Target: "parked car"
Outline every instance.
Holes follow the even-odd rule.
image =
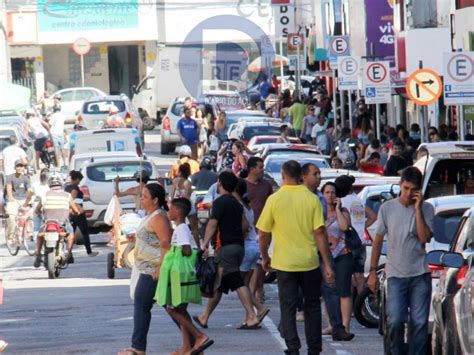
[[[104,226],[104,216],[108,205],[114,193],[114,185],[113,180],[118,176],[120,179],[120,189],[123,190],[137,185],[136,180],[140,171],[145,171],[155,181],[158,177],[158,172],[153,162],[135,157],[112,157],[105,161],[91,161],[87,162],[82,165],[82,171],[85,178],[81,181],[80,188],[84,195],[84,202],[83,206],[88,222],[89,227],[99,227]],[[136,206],[133,197],[124,197],[120,199],[122,209],[126,212],[132,212]]]
[[[264,146],[263,150],[262,150],[256,154],[265,160],[269,155],[276,155],[281,154],[285,155],[296,154],[300,155],[302,154],[315,155],[323,157],[319,149],[313,145],[303,144],[279,143],[269,144]]]
[[[85,100],[95,96],[104,96],[108,95],[99,89],[92,87],[80,87],[76,88],[68,88],[57,91],[51,96],[61,95],[61,112],[66,115],[65,124],[74,124],[76,120],[76,115],[81,109]]]
[[[258,135],[260,136],[255,136],[250,139],[247,145],[248,148],[254,152],[257,152],[263,149],[266,144],[278,143],[277,142],[279,136],[271,135]],[[297,144],[300,140],[296,137],[288,137],[289,141],[294,144]]]
[[[142,149],[141,140],[139,133],[136,129],[122,128],[115,129],[104,129],[88,131],[80,131],[71,133],[69,137],[70,158],[72,159],[75,154],[88,154],[91,156],[96,153],[111,152],[131,152],[135,153],[139,156],[142,156]]]
[[[176,145],[180,143],[179,137],[177,134],[177,122],[183,117],[185,97],[176,97],[170,104],[165,116],[162,121],[161,132],[161,154],[168,154],[175,151]],[[207,103],[203,100],[193,100],[193,106],[194,106],[200,109],[204,112],[210,112],[213,120],[217,117],[220,109],[218,105],[214,103]]]
[[[236,123],[238,122],[240,118],[247,117],[251,117],[255,118],[260,117],[266,117],[265,113],[261,111],[251,110],[234,110],[230,111],[226,111],[226,132],[227,130],[231,124]]]
[[[452,141],[454,142],[424,143],[419,146],[417,153],[419,155],[425,154],[414,164],[424,175],[424,181],[422,190],[425,198],[474,193],[474,142],[470,141]]]
[[[431,268],[440,270],[440,276],[438,288],[434,296],[432,306],[434,310],[434,326],[432,340],[432,349],[434,354],[462,354],[462,348],[468,348],[473,349],[474,342],[472,330],[472,318],[473,307],[472,302],[466,313],[462,313],[462,309],[459,306],[459,300],[463,295],[458,296],[457,301],[458,305],[456,309],[454,301],[459,292],[464,285],[469,269],[472,269],[472,259],[474,255],[474,208],[471,208],[464,213],[454,237],[451,242],[449,251],[439,250],[431,251],[428,256],[428,261]],[[471,332],[466,334],[470,326]],[[467,354],[472,352],[463,352]]]
[[[144,132],[142,119],[132,103],[126,95],[122,94],[123,95],[114,95],[93,97],[85,101],[78,119],[84,127],[90,130],[93,129],[98,129],[102,128],[104,121],[108,116],[110,107],[115,105],[118,109],[118,113],[126,123],[127,128],[134,128],[139,132],[142,140],[142,146],[144,141]]]
[[[17,125],[3,125],[4,122],[0,122],[0,153],[4,149],[10,145],[10,136],[14,136],[17,138],[18,144],[25,152],[29,163],[34,167],[35,151],[34,153],[33,141],[25,134],[24,130]],[[1,167],[3,170],[3,159],[2,157]]]

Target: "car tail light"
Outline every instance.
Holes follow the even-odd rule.
[[[171,130],[170,122],[170,118],[168,116],[164,117],[164,118],[162,122],[162,129],[167,130]]]
[[[88,217],[92,217],[93,213],[93,210],[88,210],[84,212],[85,216],[85,217],[90,218]]]
[[[131,124],[132,122],[132,117],[130,113],[131,112],[127,112],[125,116],[125,120],[126,124]]]
[[[462,267],[458,270],[457,277],[457,285],[461,288],[464,283],[467,275],[468,270],[468,266],[466,265]]]
[[[86,186],[81,186],[80,189],[83,194],[83,201],[89,201],[90,199],[90,192],[88,187]]]
[[[53,147],[53,142],[51,140],[47,140],[45,146],[46,144],[46,148],[48,148],[48,149]]]
[[[428,264],[430,265],[428,265],[431,272],[431,275],[432,279],[438,279],[441,277],[443,270],[444,272],[444,267],[436,265]]]
[[[198,210],[204,210],[206,209],[205,205],[202,201],[198,203],[197,206]]]

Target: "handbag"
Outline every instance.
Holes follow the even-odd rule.
[[[170,274],[173,262],[175,255],[175,247],[173,246],[166,254],[164,258],[160,269],[160,273],[154,299],[160,306],[171,305],[171,297]]]
[[[197,250],[192,250],[191,256],[183,256],[181,247],[176,247],[170,274],[171,292],[171,304],[175,307],[180,305],[189,303],[200,304],[202,303],[202,298],[198,280],[196,276],[195,268],[197,256]]]
[[[344,232],[345,234],[345,243],[348,249],[353,250],[360,249],[363,245],[356,230],[351,227],[350,225],[349,229]]]
[[[203,296],[208,298],[212,298],[214,294],[215,287],[214,287],[216,279],[217,273],[217,265],[215,261],[215,257],[202,258],[202,252],[200,252],[198,256],[196,267],[196,275],[199,282],[200,289]]]

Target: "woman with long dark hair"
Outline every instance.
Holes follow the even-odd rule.
[[[161,265],[164,259],[165,254],[170,248],[172,233],[172,228],[167,213],[168,207],[166,203],[166,193],[163,187],[155,182],[144,186],[141,201],[141,207],[146,211],[146,215],[139,227],[136,234],[135,255],[135,265],[140,273],[134,295],[134,328],[132,338],[132,346],[119,354],[124,355],[146,354],[147,336],[151,319],[151,310],[154,303],[154,299]]]

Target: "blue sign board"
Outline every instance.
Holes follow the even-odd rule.
[[[38,22],[38,32],[80,31],[111,29],[138,28],[138,17],[139,5],[138,0],[109,0],[105,1],[89,0],[76,0],[62,1],[38,0],[37,4]]]

